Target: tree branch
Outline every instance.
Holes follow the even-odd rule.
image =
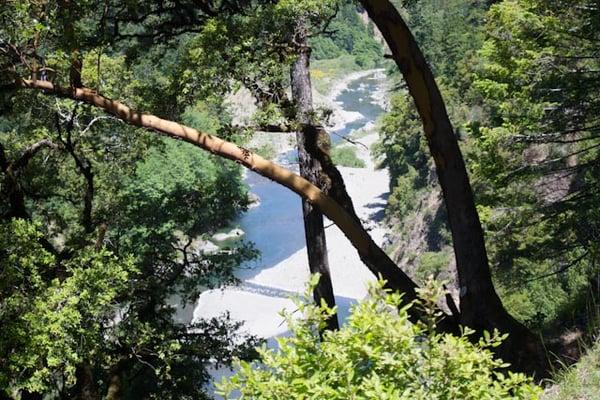
[[[49,139],[43,139],[39,141],[26,148],[19,159],[11,163],[10,167],[13,171],[17,171],[25,167],[28,163],[35,155],[36,153],[45,148],[49,148],[56,149],[58,146]]]
[[[192,128],[149,114],[138,112],[119,102],[102,96],[87,88],[64,88],[47,81],[19,80],[13,85],[17,88],[39,90],[45,93],[80,101],[102,109],[106,112],[132,125],[152,130],[170,137],[190,143],[214,154],[233,161],[267,178],[288,188],[320,209],[322,213],[338,226],[358,252],[362,260],[373,260],[373,251],[379,258],[386,254],[378,247],[356,217],[347,212],[345,208],[310,182],[296,174],[250,151],[212,135],[206,134]],[[416,299],[415,283],[390,260],[381,265],[377,262],[370,262],[366,265],[375,275],[379,275],[387,281],[387,287],[405,293],[403,298],[406,303]],[[452,330],[457,327],[447,327]],[[418,312],[413,308],[413,312]]]

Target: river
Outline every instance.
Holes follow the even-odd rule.
[[[305,245],[300,198],[288,189],[249,170],[246,180],[251,192],[258,196],[260,200],[260,205],[243,214],[237,223],[246,234],[245,239],[253,243],[261,254],[260,258],[245,265],[249,270],[242,271],[238,276],[242,279],[246,278],[258,269],[268,268],[286,259]],[[362,117],[331,133],[332,144],[337,144],[346,136],[355,130],[364,128],[368,124],[374,122],[384,110],[372,99],[372,94],[377,92],[382,82],[380,75],[370,75],[353,81],[334,99],[346,111],[361,113]],[[297,166],[292,162],[296,159],[295,152],[278,157],[277,162],[297,171]]]
[[[275,338],[287,334],[287,329],[280,315],[282,309],[295,310],[290,296],[304,291],[309,275],[301,211],[301,201],[299,197],[287,189],[253,172],[248,172],[246,182],[251,190],[260,200],[259,205],[249,210],[238,218],[237,224],[245,233],[244,239],[253,243],[262,255],[257,259],[246,263],[235,273],[242,283],[236,286],[202,292],[193,310],[193,319],[217,317],[227,311],[232,319],[244,321],[242,331],[267,339],[267,346],[275,346]],[[358,155],[366,161],[367,168],[340,168],[350,195],[353,199],[359,217],[369,223],[371,236],[378,244],[382,244],[386,231],[380,224],[388,194],[389,178],[387,171],[375,169],[368,150],[357,146]],[[340,317],[344,320],[352,303],[365,296],[367,283],[375,279],[359,260],[358,256],[341,231],[334,225],[326,229],[329,259],[335,295]],[[374,122],[383,111],[374,98],[373,93],[380,93],[386,78],[380,71],[351,81],[335,99],[344,111],[360,113],[361,117],[350,122],[332,133],[332,143],[338,143],[353,131],[369,127],[371,133],[359,139],[368,146],[379,138],[372,128]],[[279,155],[277,162],[297,170],[294,153]],[[215,378],[229,374],[226,370],[211,371]]]

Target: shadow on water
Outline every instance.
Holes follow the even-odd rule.
[[[305,246],[304,231],[301,210],[301,199],[289,190],[249,170],[246,181],[251,191],[259,197],[260,204],[242,215],[237,223],[246,234],[244,239],[253,243],[261,254],[257,260],[250,261],[242,266],[236,275],[243,280],[250,279],[261,271],[272,267],[289,257]],[[372,122],[383,112],[382,108],[373,101],[372,94],[376,92],[381,80],[372,75],[352,81],[346,90],[342,91],[335,100],[347,111],[359,112],[363,117],[347,124],[343,128],[332,133],[332,142],[336,144],[353,131],[359,129]],[[281,158],[294,160],[295,154],[288,154]],[[377,221],[383,216],[378,214],[374,216]]]

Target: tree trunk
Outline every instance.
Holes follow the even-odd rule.
[[[100,399],[96,385],[96,382],[94,378],[92,369],[89,363],[84,362],[77,366],[76,371],[76,384],[73,391],[74,393],[74,398],[77,400],[96,400]]]
[[[123,397],[125,389],[125,385],[127,382],[124,376],[127,370],[133,366],[131,359],[127,358],[121,358],[111,369],[108,376],[107,387],[106,393],[105,400],[119,400]]]
[[[8,219],[12,218],[29,219],[29,215],[26,209],[25,200],[25,195],[17,177],[27,165],[32,158],[41,150],[45,148],[55,149],[56,145],[47,138],[33,144],[26,148],[18,159],[10,163],[6,157],[3,144],[0,142],[0,170],[5,176],[4,182],[1,186],[3,186],[9,201],[9,208],[3,217]]]
[[[306,142],[328,139],[328,135],[311,135],[304,127],[312,124],[313,105],[312,96],[312,89],[310,77],[310,50],[306,37],[306,24],[301,19],[296,26],[297,34],[298,55],[291,68],[291,81],[292,97],[295,107],[297,121],[302,128],[296,133],[300,175],[316,186],[325,191],[322,184],[322,169],[320,163],[307,149]],[[314,300],[319,305],[323,299],[329,307],[335,307],[335,300],[328,261],[327,249],[323,218],[321,211],[313,206],[308,200],[302,199],[303,218],[310,273],[320,273],[320,279],[314,290]],[[328,319],[326,329],[333,330],[340,329],[336,313]]]
[[[119,372],[111,373],[108,384],[107,392],[105,400],[119,400],[122,398],[123,390],[123,385],[122,378]]]
[[[472,328],[479,332],[496,329],[511,335],[498,352],[517,369],[528,372],[545,373],[547,362],[540,340],[507,312],[495,290],[490,273],[483,232],[475,205],[473,195],[464,161],[442,97],[429,67],[412,34],[396,9],[389,0],[361,0],[371,19],[382,33],[403,76],[420,115],[431,154],[434,159],[447,210],[456,260],[460,290],[460,308],[461,324]]]

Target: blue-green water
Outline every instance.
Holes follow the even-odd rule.
[[[243,214],[237,222],[241,229],[245,231],[245,240],[252,242],[261,254],[260,258],[245,265],[244,270],[237,274],[239,278],[245,279],[250,277],[256,271],[273,266],[287,258],[304,246],[305,242],[301,210],[301,199],[289,190],[249,170],[246,181],[251,191],[259,197],[260,205]],[[359,129],[376,120],[383,111],[381,107],[374,103],[371,96],[382,82],[372,75],[352,81],[347,89],[341,92],[336,99],[344,110],[362,113],[362,118],[352,122],[337,131],[330,133],[334,144],[342,140],[340,136],[347,136],[353,131]],[[295,158],[293,154],[280,157],[277,162],[283,164],[287,167],[297,170],[297,165],[288,162]]]

